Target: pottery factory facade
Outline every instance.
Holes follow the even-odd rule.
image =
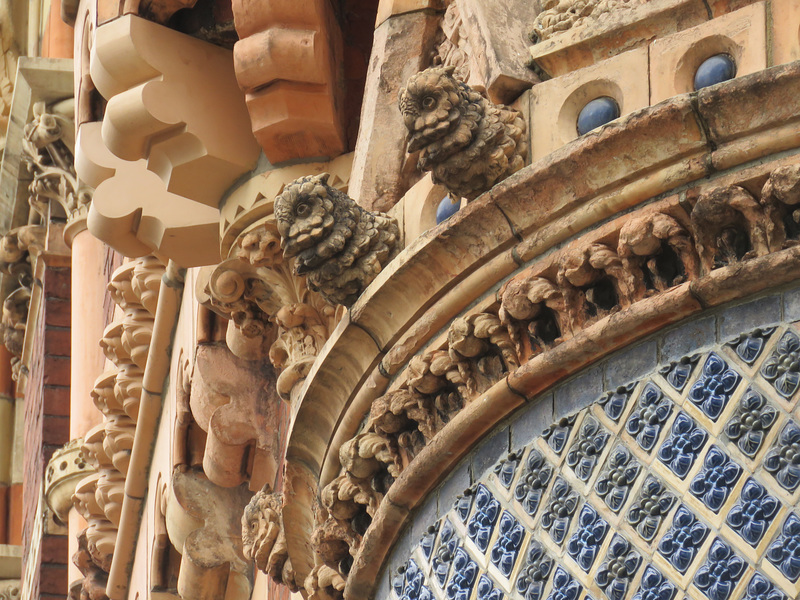
[[[0,178],[0,330],[0,599],[240,600],[300,597],[315,600],[781,600],[800,596],[800,7],[795,0],[58,0],[36,2],[1,1],[0,126],[3,130]]]

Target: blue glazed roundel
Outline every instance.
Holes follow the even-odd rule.
[[[733,58],[726,54],[717,54],[705,60],[698,68],[695,74],[694,81],[694,87],[695,91],[735,78],[736,72],[736,66]]]
[[[592,100],[586,104],[580,112],[577,121],[577,131],[580,136],[615,119],[620,116],[620,108],[616,101],[610,97],[604,96]]]
[[[453,201],[449,195],[446,195],[441,201],[437,208],[436,217],[436,224],[439,224],[457,212],[460,208],[460,200]]]

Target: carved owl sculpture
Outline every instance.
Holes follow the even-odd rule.
[[[496,105],[470,87],[454,78],[452,67],[432,67],[411,77],[400,94],[399,105],[407,130],[407,152],[419,152],[418,166],[420,170],[432,172],[433,181],[446,187],[451,194],[472,200],[524,166],[527,155],[526,125],[521,113],[503,105]]]
[[[319,292],[329,303],[350,306],[381,270],[399,251],[399,230],[396,220],[382,213],[366,211],[360,207],[346,194],[328,185],[328,173],[303,177],[289,184],[275,200],[274,210],[285,258],[295,257],[294,270],[296,275],[306,275],[309,288]]]

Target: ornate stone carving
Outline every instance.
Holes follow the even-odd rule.
[[[699,276],[699,265],[690,234],[675,218],[660,212],[646,212],[627,221],[620,230],[617,251],[628,273],[646,273],[646,276],[634,282],[634,296],[636,300],[643,298],[649,289],[661,292],[682,282]]]
[[[431,171],[434,182],[443,185],[452,195],[472,200],[524,166],[528,149],[525,122],[520,112],[502,105],[496,105],[453,76],[454,67],[432,67],[412,77],[400,94],[399,106],[408,132],[408,153],[419,152],[418,168],[423,171]]]
[[[202,344],[196,349],[189,403],[194,420],[207,434],[202,461],[204,471],[209,480],[222,487],[233,487],[250,480],[251,488],[259,489],[265,482],[273,482],[277,472],[278,450],[278,399],[274,394],[275,376],[270,367],[235,357],[226,346]]]
[[[76,439],[69,442],[53,454],[48,464],[45,475],[45,500],[57,519],[63,524],[68,524],[68,514],[73,505],[72,496],[79,480],[92,472],[92,468],[87,463],[86,458],[80,450],[84,439]]]
[[[542,11],[536,17],[530,36],[534,42],[540,42],[567,30],[580,27],[590,22],[595,22],[607,15],[623,10],[629,9],[633,6],[646,2],[648,0],[543,0],[542,5]]]
[[[508,329],[510,337],[520,357],[527,357],[540,352],[570,336],[570,324],[563,295],[556,285],[544,277],[531,277],[511,280],[501,290],[501,305],[498,316]]]
[[[21,591],[20,580],[2,580],[0,583],[0,600],[19,600]]]
[[[285,585],[293,592],[300,590],[295,580],[295,576],[288,553],[281,515],[283,500],[282,493],[272,493],[270,485],[266,484],[263,489],[254,495],[245,509],[242,518],[242,536],[244,557],[255,562],[257,568],[271,577],[277,583]]]
[[[26,225],[11,230],[0,239],[0,272],[14,282],[11,286],[12,291],[3,299],[2,316],[0,323],[0,331],[4,344],[12,355],[12,377],[17,380],[23,366],[21,362],[33,283],[33,261],[44,250],[46,231],[44,227],[36,225]]]
[[[197,470],[180,467],[173,470],[169,495],[166,505],[166,525],[170,541],[181,553],[181,561],[176,589],[181,597],[211,600],[225,597],[234,600],[248,600],[252,590],[252,567],[243,555],[241,517],[251,495],[245,485],[229,488],[216,486]]]
[[[72,557],[73,564],[79,569],[84,578],[77,583],[71,586],[69,600],[107,600],[106,588],[108,576],[108,572],[95,562],[88,547],[87,529],[78,534],[78,549]]]
[[[762,207],[746,190],[738,186],[731,186],[717,189],[700,196],[691,213],[692,227],[701,264],[706,274],[715,268],[757,256],[763,256],[769,253],[766,216]]]
[[[583,246],[577,246],[560,257],[557,279],[565,300],[570,321],[570,328],[573,332],[581,329],[591,322],[630,305],[636,297],[637,286],[641,285],[641,272],[633,265],[626,266],[636,268],[636,272],[632,272],[624,266],[618,254],[608,246],[600,243],[594,243]]]
[[[325,565],[317,565],[311,572],[304,583],[304,587],[309,596],[309,600],[340,600],[343,596],[343,592],[345,585],[345,580],[338,571]]]
[[[328,185],[329,174],[303,177],[289,184],[275,200],[275,213],[285,258],[294,258],[294,274],[306,276],[310,289],[319,292],[330,304],[351,306],[361,293],[380,271],[399,251],[399,229],[395,220],[382,213],[369,212],[360,207],[346,194]]]
[[[465,82],[469,81],[472,67],[472,48],[469,42],[458,3],[455,1],[451,1],[442,17],[436,39],[433,62],[434,66],[452,67],[454,76],[459,80]]]

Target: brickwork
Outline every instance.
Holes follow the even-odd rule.
[[[41,541],[33,539],[37,508],[42,487],[45,468],[54,452],[69,440],[70,326],[70,268],[47,267],[42,278],[43,301],[35,331],[27,331],[34,336],[25,397],[22,519],[23,523],[22,546],[28,549],[39,547],[41,552],[23,554],[23,572],[30,568],[25,561],[32,556],[41,562],[41,568],[35,570],[38,574],[30,584],[30,599],[63,598],[68,585],[67,567],[69,556],[67,536],[44,534]]]

